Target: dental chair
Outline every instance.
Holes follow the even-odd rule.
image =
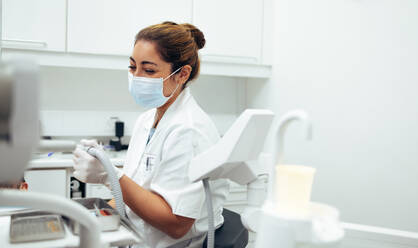
[[[222,214],[224,218],[224,224],[219,228],[215,232],[215,241],[214,248],[243,248],[247,246],[249,238],[249,234],[247,229],[243,225],[241,221],[241,216],[238,214],[230,210],[224,208]],[[207,239],[205,239],[202,248],[207,247]]]
[[[200,154],[193,159],[189,168],[189,179],[194,182],[202,180],[204,184],[207,197],[210,197],[208,180],[213,180],[221,178],[225,178],[242,185],[249,185],[254,182],[260,183],[259,172],[258,167],[260,163],[253,163],[258,160],[270,127],[274,117],[273,111],[259,109],[246,109],[238,118],[219,141],[219,142],[206,151]],[[209,231],[203,247],[230,248],[239,248],[246,247],[248,240],[248,226],[243,227],[245,223],[252,222],[247,219],[234,212],[224,208],[223,212],[224,220],[224,224],[215,231],[213,226],[209,226]],[[248,200],[248,204],[250,207],[254,205],[253,194],[249,195]],[[263,197],[258,197],[256,204],[262,205]],[[212,212],[210,204],[212,200],[208,199],[208,213]],[[249,187],[250,194],[251,187]]]

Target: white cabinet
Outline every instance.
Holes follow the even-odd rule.
[[[36,61],[42,66],[57,66],[105,69],[127,70],[128,58],[132,51],[136,34],[142,29],[147,26],[165,21],[173,21],[179,23],[191,23],[197,26],[204,34],[206,39],[206,45],[200,52],[202,64],[201,69],[201,75],[213,75],[247,77],[264,78],[269,78],[272,70],[270,61],[266,60],[266,55],[273,45],[266,46],[273,36],[267,29],[271,29],[272,17],[272,8],[267,7],[272,0],[230,0],[226,1],[216,0],[178,0],[174,1],[160,0],[147,1],[143,0],[30,0],[3,0],[2,31],[2,58],[7,59],[18,57],[25,57]]]
[[[88,1],[80,0],[68,0],[68,52],[90,53],[101,54],[121,54],[126,55],[131,47],[134,35],[129,29],[130,18],[128,14],[130,10],[129,0],[112,1],[104,0],[92,0]]]
[[[257,0],[230,0],[226,1],[220,0],[202,1],[196,0],[193,6],[193,22],[204,34],[206,38],[206,44],[202,51],[203,59],[211,61],[253,63],[260,63],[260,59],[262,50],[263,22],[263,1]]]
[[[66,25],[66,0],[2,0],[2,48],[30,49],[35,50],[60,51],[65,51]]]
[[[164,21],[173,21],[179,23],[189,22],[194,24],[204,33],[207,42],[202,52],[204,60],[211,61],[259,64],[262,50],[263,24],[263,1],[255,0],[230,0],[226,1],[216,0],[207,1],[195,0],[180,0],[174,1],[156,0],[152,1],[134,0],[123,0],[116,2],[109,0],[93,0],[89,1],[77,0],[68,0],[68,52],[116,55],[129,55],[132,49],[135,36],[139,30],[152,24],[160,23]]]
[[[116,55],[130,55],[132,50],[135,37],[138,31],[147,26],[165,21],[172,21],[180,23],[187,22],[191,22],[192,8],[192,0],[179,0],[173,1],[155,0],[151,1],[135,0],[121,0],[116,2],[109,0],[93,0],[89,1],[79,0],[68,0],[68,52]]]
[[[25,172],[25,179],[28,184],[28,191],[40,192],[45,193],[52,194],[64,197],[68,196],[67,195],[67,175],[65,169],[52,169],[48,170],[31,170]]]

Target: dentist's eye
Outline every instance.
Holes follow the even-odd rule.
[[[145,72],[149,74],[152,74],[156,71],[149,69],[145,69]]]
[[[131,65],[132,66],[128,66],[129,69],[132,70],[136,70],[136,67]]]

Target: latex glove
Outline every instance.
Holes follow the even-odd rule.
[[[93,140],[81,140],[80,143],[82,144],[77,146],[73,153],[74,171],[73,175],[79,180],[86,183],[92,183],[109,185],[108,179],[108,175],[100,161],[86,152],[83,148],[84,145],[88,147],[92,146],[96,149],[103,149],[97,143],[97,141]],[[114,169],[119,180],[123,175],[123,171],[115,167]]]
[[[93,147],[97,148],[98,147],[102,148],[102,146],[99,146],[99,145],[96,139],[81,139],[80,142],[81,145],[87,147]]]

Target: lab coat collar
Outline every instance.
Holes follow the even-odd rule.
[[[148,133],[152,127],[154,120],[154,118],[156,111],[155,107],[154,109],[149,110],[148,116],[149,116],[145,121],[144,128],[146,131]]]
[[[176,100],[172,103],[166,111],[161,119],[153,136],[156,136],[158,131],[160,130],[169,123],[170,123],[170,119],[179,111],[180,111],[181,107],[182,106],[188,102],[191,97],[190,89],[187,86],[178,96]],[[154,122],[155,112],[156,114],[156,109],[152,109],[150,112],[150,117],[147,121],[145,125],[145,129],[146,129],[148,133]]]

